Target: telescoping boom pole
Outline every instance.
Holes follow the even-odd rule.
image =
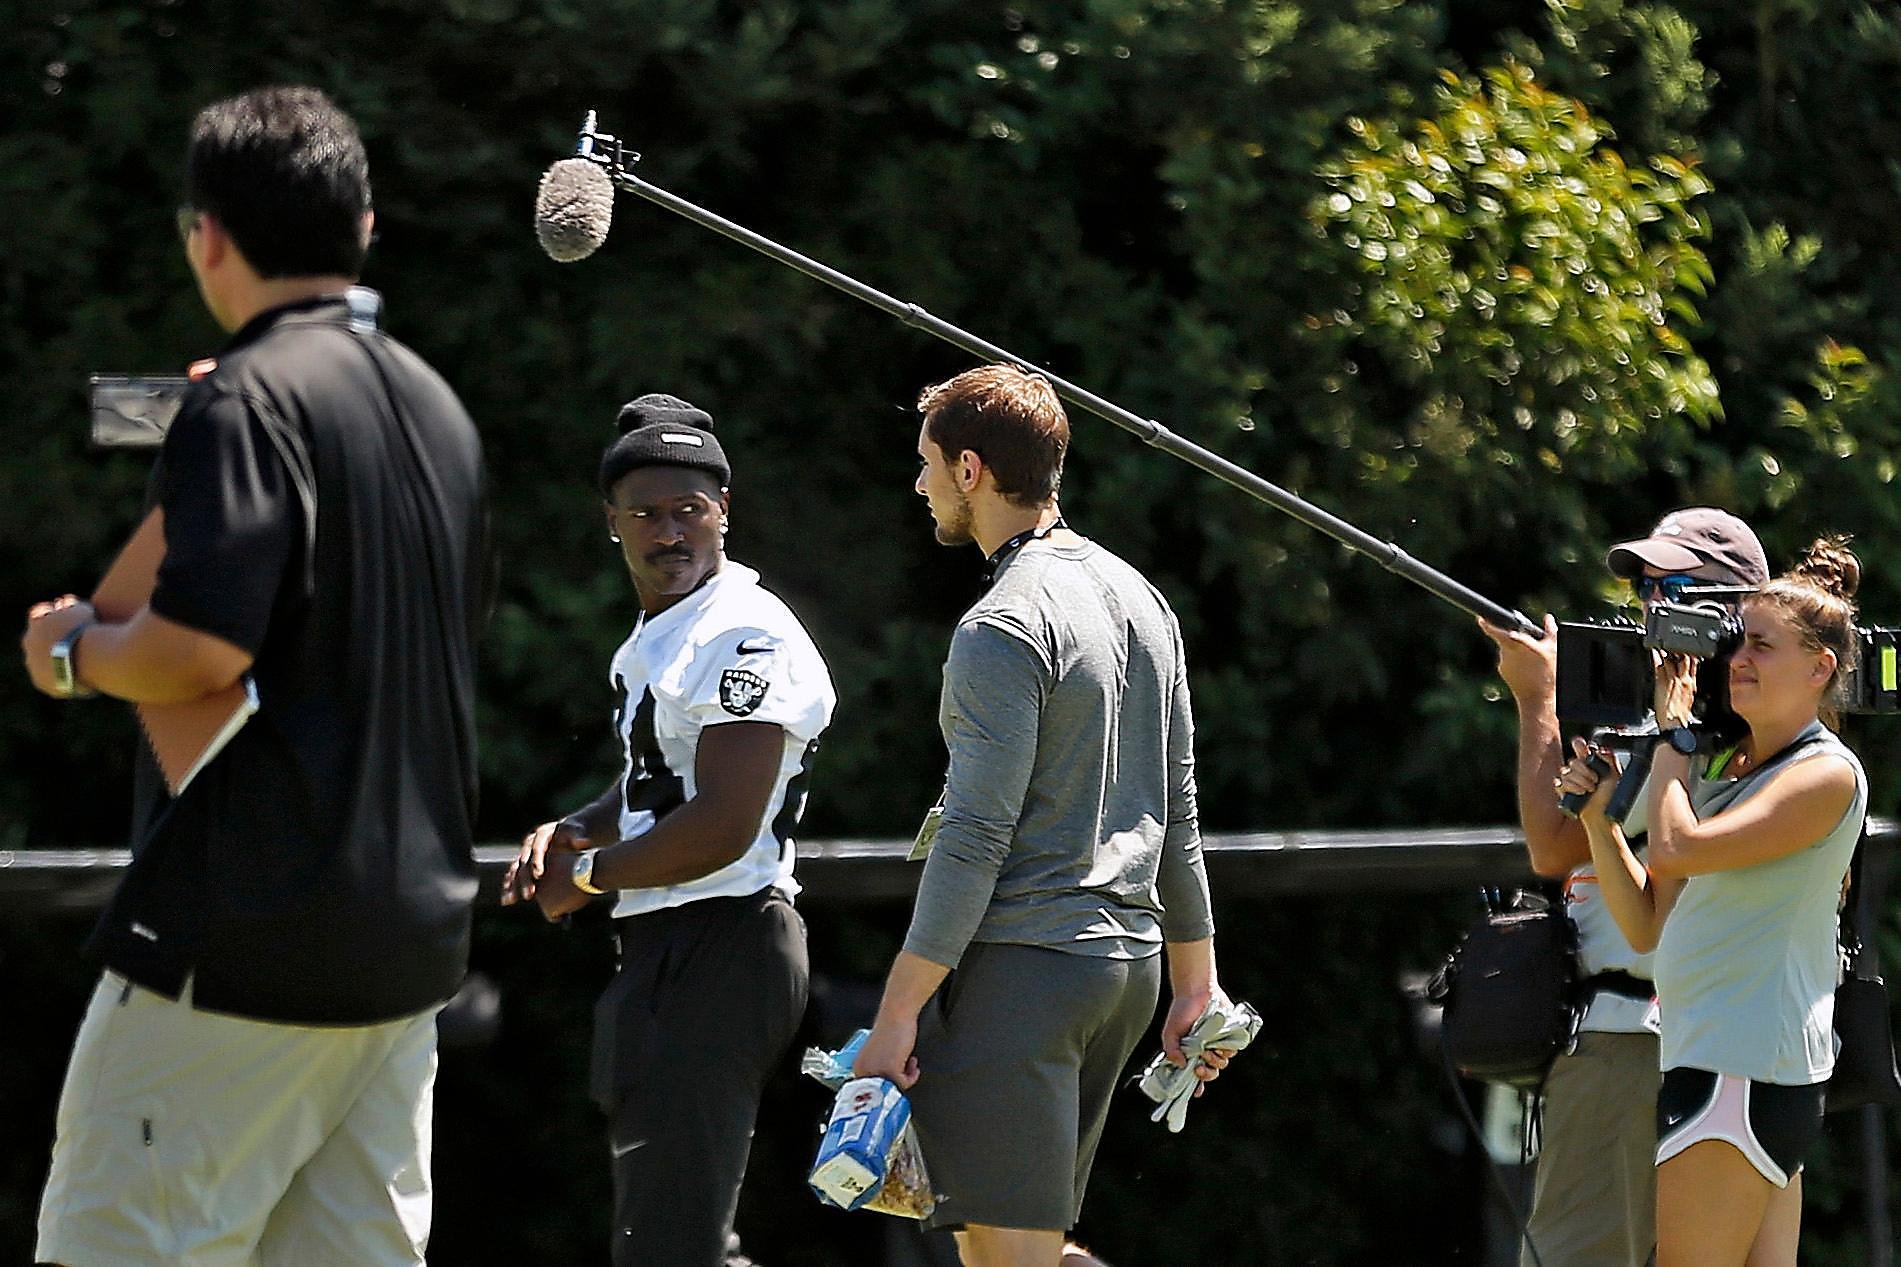
[[[1140,437],[1147,444],[1170,454],[1327,535],[1466,612],[1503,628],[1515,629],[1531,637],[1543,637],[1542,630],[1521,613],[1506,608],[1406,553],[1401,547],[1378,538],[1206,448],[975,335],[937,317],[916,304],[900,300],[641,179],[632,169],[640,155],[627,151],[616,137],[596,130],[594,113],[590,113],[577,141],[576,156],[601,165],[618,187],[776,260],[986,361],[1012,363],[1047,379],[1062,398]]]

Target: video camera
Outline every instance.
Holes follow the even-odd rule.
[[[1686,654],[1700,661],[1695,716],[1708,727],[1719,732],[1740,731],[1740,722],[1728,708],[1726,660],[1742,638],[1742,620],[1733,603],[1750,588],[1712,585],[1683,589],[1648,604],[1642,624],[1622,618],[1601,622],[1560,622],[1558,650],[1557,711],[1560,721],[1617,732],[1641,725],[1649,714],[1653,692],[1652,651]]]
[[[1748,594],[1748,588],[1710,586],[1681,591],[1677,600],[1657,599],[1648,604],[1644,621],[1560,622],[1558,627],[1556,712],[1561,723],[1594,728],[1593,745],[1628,750],[1632,756],[1605,812],[1612,822],[1620,822],[1632,806],[1648,767],[1655,736],[1640,732],[1650,714],[1654,690],[1653,651],[1683,653],[1698,660],[1698,686],[1692,712],[1700,741],[1718,747],[1740,740],[1747,727],[1728,705],[1728,659],[1742,639],[1742,619],[1732,607],[1718,600]],[[1858,661],[1843,681],[1844,711],[1861,714],[1901,713],[1901,627],[1857,627]],[[1567,813],[1577,813],[1585,798],[1569,793],[1560,801]]]
[[[1711,601],[1679,602],[1652,601],[1642,624],[1629,620],[1559,622],[1556,711],[1561,722],[1595,728],[1626,729],[1641,725],[1649,714],[1653,693],[1651,651],[1682,652],[1700,660],[1696,714],[1698,721],[1717,733],[1729,730],[1736,723],[1727,700],[1727,658],[1741,642],[1741,616],[1720,603]],[[1843,681],[1844,711],[1859,714],[1901,713],[1901,627],[1858,626],[1858,662]]]

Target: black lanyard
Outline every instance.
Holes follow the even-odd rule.
[[[1027,529],[1009,538],[987,559],[983,582],[986,586],[991,583],[1003,562],[1032,541],[1044,539],[1057,530],[1069,527],[1060,514],[1054,521],[1044,527]]]

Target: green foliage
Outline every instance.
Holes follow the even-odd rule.
[[[1666,3],[1631,3],[1626,0],[1545,0],[1549,30],[1534,40],[1520,35],[1507,40],[1514,53],[1562,91],[1584,93],[1640,152],[1685,154],[1701,147],[1700,127],[1708,109],[1713,76],[1696,54],[1697,29],[1678,8]]]
[[[1632,169],[1581,104],[1543,89],[1525,68],[1509,63],[1471,81],[1448,73],[1435,95],[1435,113],[1408,133],[1386,122],[1349,119],[1357,143],[1323,176],[1333,191],[1314,211],[1322,231],[1341,245],[1356,281],[1353,307],[1331,317],[1382,362],[1383,373],[1417,401],[1406,440],[1446,462],[1529,454],[1550,471],[1597,479],[1628,478],[1642,455],[1632,442],[1641,431],[1682,415],[1704,425],[1718,412],[1715,381],[1670,318],[1696,318],[1683,292],[1702,293],[1711,275],[1693,240],[1708,231],[1690,204],[1710,187],[1690,165],[1662,155]]]
[[[905,833],[942,779],[933,708],[947,629],[976,589],[976,560],[936,548],[911,487],[915,391],[966,362],[924,336],[629,196],[606,249],[584,265],[550,265],[528,232],[534,180],[590,106],[641,152],[647,178],[987,336],[1236,460],[1509,604],[1582,616],[1613,597],[1601,552],[1672,506],[1714,500],[1757,522],[1776,562],[1830,527],[1858,533],[1870,617],[1901,621],[1896,348],[1901,338],[1894,102],[1901,20],[1888,5],[1553,0],[1548,5],[1453,6],[1415,0],[1019,0],[1009,7],[938,0],[453,0],[258,6],[227,0],[72,0],[17,19],[0,53],[0,365],[13,389],[0,486],[0,588],[12,608],[88,583],[138,513],[142,466],[83,451],[83,378],[88,371],[168,371],[215,348],[169,227],[184,126],[204,101],[263,81],[314,80],[359,117],[371,150],[381,236],[366,279],[386,292],[392,329],[446,371],[483,427],[494,474],[504,585],[483,658],[484,835],[503,839],[595,792],[613,772],[603,665],[634,617],[588,478],[622,399],[671,389],[710,408],[736,461],[733,554],[758,567],[811,624],[840,682],[841,710],[820,757],[808,827],[814,835]],[[1085,416],[1078,416],[1064,506],[1078,526],[1141,566],[1176,603],[1191,647],[1206,822],[1229,829],[1507,820],[1513,718],[1470,623],[1406,582]],[[1471,1260],[1473,1225],[1420,1249],[1432,1208],[1474,1208],[1479,1182],[1431,1144],[1449,1109],[1397,1013],[1393,976],[1430,958],[1461,906],[1280,902],[1224,909],[1223,978],[1277,1016],[1274,1045],[1189,1138],[1158,1143],[1177,1174],[1214,1138],[1249,1185],[1243,1211],[1258,1262]],[[566,1090],[529,1109],[521,1068],[573,1069],[597,961],[543,929],[491,916],[477,953],[510,987],[505,1052],[445,1075],[445,1097],[508,1129],[448,1127],[457,1168],[443,1190],[455,1261],[476,1261],[506,1213],[481,1204],[524,1147],[573,1199],[536,1225],[548,1257],[596,1255],[600,1172],[592,1119]],[[122,831],[130,725],[118,710],[43,702],[0,674],[0,842],[96,845]],[[1092,1224],[1137,1261],[1220,1253],[1233,1197],[1106,1162]],[[1856,1203],[1843,1139],[1814,1168],[1805,1254],[1851,1261]],[[815,963],[847,977],[874,971],[900,913],[813,912]],[[770,1262],[863,1261],[794,1193],[746,1225],[800,1229]],[[46,1133],[39,1118],[14,1150],[0,1233],[16,1258]],[[1892,722],[1854,722],[1880,810],[1897,806]],[[37,1044],[18,1093],[49,1103],[55,1062]],[[29,970],[47,962],[26,929],[4,950]],[[1158,1146],[1137,1115],[1115,1147]],[[43,1025],[69,1033],[74,994]]]

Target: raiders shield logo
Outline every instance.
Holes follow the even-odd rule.
[[[768,689],[767,680],[755,673],[741,669],[729,669],[723,672],[719,686],[720,705],[729,713],[741,717],[750,715],[764,699]]]

